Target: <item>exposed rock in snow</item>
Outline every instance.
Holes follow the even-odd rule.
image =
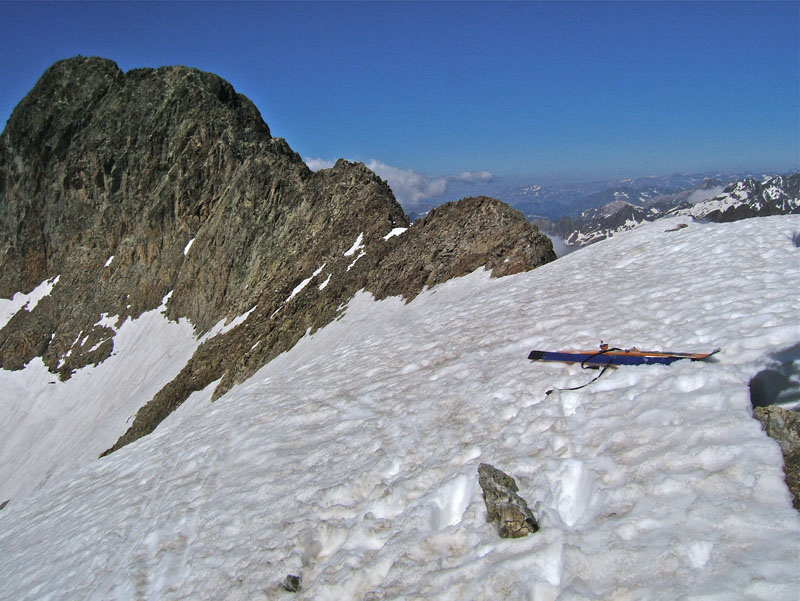
[[[800,414],[792,410],[787,410],[777,406],[768,406],[764,407],[754,407],[753,416],[760,421],[766,433],[779,443],[784,459],[784,470],[786,483],[793,496],[793,505],[800,512]]]
[[[538,531],[540,527],[525,501],[518,493],[519,489],[513,478],[495,467],[481,462],[478,468],[479,482],[488,514],[488,522],[498,522],[499,535],[503,538],[519,538]]]
[[[300,591],[301,587],[302,578],[298,575],[289,574],[282,583],[282,586],[285,591],[295,593]]]
[[[787,410],[777,406],[768,406],[766,407],[755,407],[753,412],[755,417],[761,421],[767,434],[776,440],[779,444],[784,455],[788,455],[800,449],[800,413],[792,410]]]
[[[401,240],[386,255],[379,265],[380,273],[367,288],[379,298],[394,295],[401,295],[408,299],[414,298],[425,286],[432,286],[454,277],[463,276],[482,266],[491,271],[493,277],[498,277],[526,271],[556,259],[551,241],[535,227],[529,224],[522,213],[495,199],[487,197],[471,197],[455,202],[446,203],[430,211],[425,217],[414,222],[402,236],[387,241]]]

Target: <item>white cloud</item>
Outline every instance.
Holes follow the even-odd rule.
[[[432,178],[411,169],[404,169],[389,165],[373,159],[366,164],[368,168],[387,181],[395,196],[403,207],[415,207],[423,200],[443,195],[447,189],[447,177],[441,177]]]
[[[325,169],[333,167],[336,162],[332,161],[319,158],[306,158],[305,161],[306,165],[313,171],[317,171],[321,169]]]
[[[422,201],[443,196],[447,191],[450,182],[478,183],[490,181],[494,178],[490,172],[484,170],[472,172],[465,171],[457,175],[446,175],[434,177],[429,177],[413,170],[400,168],[372,159],[366,166],[388,182],[398,201],[406,210],[418,208]]]
[[[722,194],[724,191],[724,186],[719,186],[704,190],[697,190],[690,195],[687,199],[688,202],[692,204],[696,204]]]
[[[485,170],[471,172],[465,171],[457,175],[447,175],[431,177],[408,168],[402,168],[386,164],[377,160],[372,159],[365,165],[388,183],[399,203],[407,210],[415,210],[420,207],[422,201],[443,196],[447,191],[449,182],[456,182],[470,184],[487,182],[493,179],[493,174]],[[306,158],[305,162],[311,170],[316,171],[320,169],[331,168],[336,162],[319,158]]]
[[[460,181],[466,182],[487,181],[491,181],[493,178],[493,174],[488,171],[483,170],[481,171],[469,172],[465,171],[460,174],[456,176],[452,176],[452,179],[456,179]]]

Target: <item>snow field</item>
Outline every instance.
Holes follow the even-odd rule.
[[[211,405],[213,384],[187,401],[152,434],[106,458],[51,479],[41,491],[12,502],[0,513],[1,599],[284,599],[280,583],[289,572],[304,577],[297,599],[530,599],[797,600],[800,521],[783,482],[781,451],[751,417],[747,383],[773,353],[800,339],[800,251],[790,240],[800,229],[800,217],[786,216],[723,224],[696,224],[668,234],[672,220],[650,224],[576,252],[531,272],[494,280],[481,270],[422,293],[408,305],[393,297],[377,303],[366,293],[356,295],[342,318],[309,336]],[[528,362],[531,348],[595,347],[601,339],[614,346],[697,351],[723,347],[714,361],[617,368],[580,391],[546,391],[585,383],[597,373],[574,366]],[[540,521],[541,531],[524,539],[502,540],[488,523],[477,479],[477,464],[488,462],[512,475]]]
[[[81,465],[92,462],[104,451],[112,446],[129,425],[136,411],[178,373],[198,346],[188,321],[170,322],[162,315],[164,304],[158,309],[145,313],[135,320],[127,320],[116,329],[116,317],[104,316],[99,323],[115,330],[113,355],[101,364],[80,369],[68,380],[63,382],[47,369],[40,358],[35,358],[21,371],[0,370],[0,409],[4,418],[0,422],[0,499],[5,500],[19,497],[41,486],[55,474],[71,472]]]

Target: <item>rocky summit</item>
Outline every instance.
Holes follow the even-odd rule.
[[[188,318],[198,336],[211,333],[183,370],[140,409],[130,427],[109,452],[148,433],[192,393],[217,381],[215,399],[314,330],[335,319],[358,290],[365,289],[379,298],[399,294],[410,300],[424,288],[485,266],[495,277],[532,269],[555,258],[551,243],[518,212],[496,200],[481,196],[443,205],[412,225],[385,182],[362,164],[339,160],[333,168],[312,172],[283,139],[273,137],[255,106],[220,77],[183,66],[121,71],[112,60],[76,57],[53,64],[16,108],[0,137],[0,297],[9,298],[49,280],[53,290],[36,304],[19,309],[0,331],[0,368],[17,370],[37,356],[64,381],[80,368],[106,360],[114,351],[114,327],[165,303],[165,314],[172,320]]]

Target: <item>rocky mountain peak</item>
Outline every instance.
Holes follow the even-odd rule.
[[[435,277],[433,283],[464,274],[482,265],[491,270],[493,276],[497,277],[531,269],[553,259],[549,252],[545,236],[532,228],[523,214],[497,199],[484,196],[478,196],[447,203],[430,211],[419,223],[419,229],[425,232],[424,237],[432,248],[443,248],[445,253],[452,252],[457,259],[446,273]]]
[[[16,151],[21,158],[47,160],[51,155],[65,150],[73,133],[85,120],[87,112],[105,95],[122,73],[114,62],[106,59],[79,57],[60,61],[48,68],[29,93],[17,106],[11,116],[4,131],[8,148]]]
[[[27,292],[48,278],[54,282],[50,294],[30,310],[23,307],[0,330],[0,367],[17,370],[37,356],[64,380],[85,366],[104,361],[113,352],[116,327],[162,305],[169,320],[187,319],[205,339],[183,370],[138,413],[130,430],[114,449],[148,432],[191,393],[219,380],[216,397],[295,343],[306,332],[323,326],[336,317],[358,289],[365,289],[380,297],[397,293],[412,299],[421,289],[486,265],[497,276],[532,268],[554,258],[549,240],[506,205],[489,198],[468,199],[441,207],[412,226],[386,183],[362,164],[340,160],[331,168],[313,173],[283,139],[273,138],[255,106],[220,77],[187,67],[136,69],[123,73],[111,60],[79,57],[55,63],[17,107],[0,137],[0,297]]]

